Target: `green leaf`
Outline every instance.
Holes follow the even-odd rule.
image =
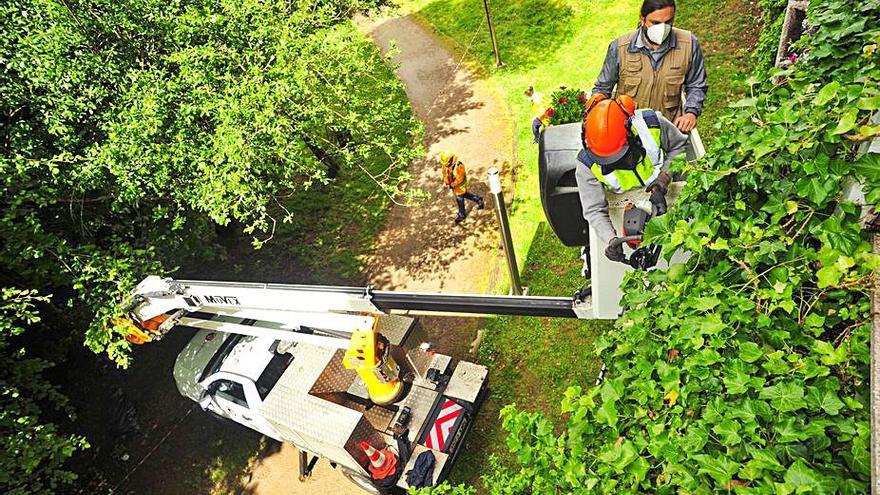
[[[843,274],[836,265],[831,265],[833,266],[823,267],[817,271],[817,280],[819,288],[825,288],[839,284]]]
[[[760,347],[756,344],[752,342],[741,342],[739,345],[739,357],[744,361],[750,363],[755,362],[763,356],[763,352]]]
[[[729,483],[741,466],[740,464],[722,455],[695,455],[693,457],[697,462],[700,467],[698,474],[707,474],[715,480],[719,484],[723,485]]]
[[[722,378],[728,393],[733,395],[740,394],[747,392],[750,386],[752,376],[740,370],[728,370]]]
[[[693,366],[710,366],[722,360],[721,355],[714,349],[706,348],[687,358],[687,367],[689,368]]]
[[[634,461],[627,466],[626,471],[633,476],[633,481],[636,485],[644,481],[650,468],[650,464],[642,457],[637,457]]]
[[[840,399],[835,391],[831,390],[820,390],[816,387],[811,387],[806,397],[806,402],[812,409],[820,409],[832,416],[836,416],[846,406]]]
[[[797,192],[802,196],[807,198],[817,205],[823,205],[826,200],[829,196],[837,187],[833,182],[827,179],[823,180],[817,177],[806,177],[798,181],[797,186]]]
[[[619,474],[623,472],[626,467],[638,457],[638,453],[631,441],[626,440],[618,447],[620,450],[620,454],[612,464],[615,472]]]
[[[858,112],[858,108],[850,108],[845,111],[837,125],[837,126],[832,132],[833,135],[838,135],[846,133],[855,128]]]
[[[781,465],[773,452],[767,449],[751,449],[749,453],[751,457],[739,474],[743,479],[755,480],[760,478],[768,471],[778,472],[785,471],[785,467]]]
[[[804,390],[802,385],[791,381],[786,381],[772,386],[764,387],[759,394],[760,398],[770,400],[773,408],[780,412],[792,412],[805,406],[804,395]]]
[[[813,104],[817,106],[824,106],[834,98],[836,97],[839,90],[841,86],[839,82],[833,81],[824,86],[817,94],[814,100]]]
[[[865,153],[853,162],[853,168],[858,175],[873,183],[877,183],[880,182],[880,153],[872,152],[874,153]]]
[[[825,317],[820,315],[816,313],[809,313],[804,320],[806,326],[811,327],[820,327],[824,326],[825,321]]]
[[[742,440],[739,434],[740,424],[734,420],[730,419],[726,419],[713,427],[712,430],[719,438],[721,444],[730,447],[739,444]]]
[[[733,102],[728,105],[731,108],[752,108],[756,106],[757,100],[756,98],[745,98]]]
[[[787,470],[784,476],[784,480],[789,484],[796,488],[814,488],[818,480],[818,477],[814,470],[808,467],[801,459],[797,459]]]
[[[694,308],[700,311],[708,311],[716,307],[721,301],[716,297],[698,297],[693,304]]]
[[[606,424],[612,428],[616,427],[618,419],[618,411],[613,401],[605,401],[597,410],[595,414],[597,420]]]
[[[664,393],[673,390],[678,390],[680,385],[679,381],[680,379],[680,373],[677,367],[668,365],[666,362],[660,361],[657,367],[657,371]]]
[[[686,452],[693,453],[702,452],[708,440],[708,433],[701,427],[691,427],[684,436],[681,444]]]
[[[819,238],[825,243],[834,249],[848,256],[853,256],[861,241],[859,224],[845,223],[841,217],[832,215],[822,223],[822,229],[819,234]]]

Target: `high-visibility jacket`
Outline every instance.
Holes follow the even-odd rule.
[[[532,117],[540,120],[544,126],[549,126],[550,120],[552,114],[551,107],[547,105],[543,94],[539,92],[534,92],[532,96],[528,99],[531,101],[531,111]]]
[[[596,178],[612,192],[619,193],[639,187],[646,187],[655,181],[663,169],[665,158],[665,148],[662,137],[660,122],[654,110],[641,109],[636,111],[632,119],[630,129],[634,135],[638,137],[646,153],[644,159],[632,170],[614,170],[607,174],[603,174],[601,166],[595,163],[586,163],[583,159],[587,156],[583,153],[578,157],[584,164],[589,166],[591,171]]]
[[[464,164],[458,160],[457,156],[453,155],[450,161],[442,165],[441,172],[444,183],[447,187],[451,187],[454,195],[465,195],[468,178]]]

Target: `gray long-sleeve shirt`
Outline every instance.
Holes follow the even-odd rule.
[[[605,188],[592,172],[589,167],[582,163],[578,165],[575,174],[584,217],[605,245],[613,238],[618,236],[616,230],[611,222],[608,211],[608,205],[605,194]],[[674,124],[657,112],[655,112],[660,123],[661,139],[660,145],[665,153],[662,171],[668,171],[669,166],[674,159],[686,150],[688,137],[677,129]],[[584,156],[582,151],[579,160]]]
[[[697,38],[692,35],[692,58],[687,72],[685,76],[684,87],[686,95],[686,102],[683,109],[683,113],[692,113],[697,116],[701,114],[703,105],[708,89],[704,56]],[[591,94],[602,93],[610,98],[619,78],[618,40],[614,40],[609,46],[603,66]],[[642,29],[640,28],[627,49],[631,52],[643,52],[651,59],[654,70],[658,69],[664,55],[677,46],[676,36],[670,35],[656,50],[652,50],[644,43]]]

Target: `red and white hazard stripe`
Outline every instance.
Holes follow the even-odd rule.
[[[462,412],[463,408],[454,401],[447,399],[443,405],[426,440],[425,445],[430,448],[441,451],[443,451],[453,426],[456,420]]]

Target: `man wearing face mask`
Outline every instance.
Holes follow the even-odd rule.
[[[708,88],[703,54],[697,38],[687,31],[672,27],[675,15],[675,0],[644,0],[641,9],[640,24],[638,29],[619,38],[610,44],[604,64],[593,90],[593,94],[601,93],[610,98],[616,84],[617,94],[631,96],[640,107],[658,110],[680,130],[686,133],[693,129],[701,112]],[[686,94],[686,101],[682,109],[681,94],[683,88]]]
[[[654,216],[663,215],[667,209],[665,195],[671,179],[668,170],[671,163],[685,151],[688,138],[659,112],[646,109],[637,110],[632,98],[622,95],[612,100],[600,94],[591,97],[586,104],[586,114],[583,124],[583,148],[578,155],[579,165],[576,170],[576,180],[585,219],[606,246],[605,254],[611,261],[624,261],[623,243],[611,242],[619,236],[609,218],[605,189],[618,193],[638,188],[644,188],[651,193],[650,199]],[[585,266],[583,275],[589,279],[589,261],[584,250]]]

